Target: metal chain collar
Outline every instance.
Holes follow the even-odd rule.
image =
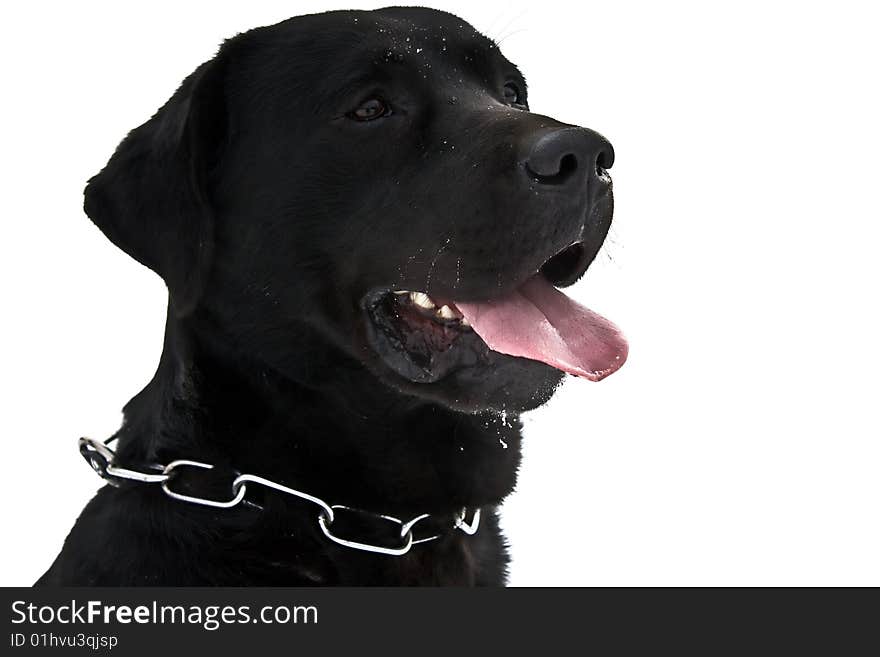
[[[173,499],[194,504],[219,508],[232,508],[242,503],[262,509],[257,505],[244,499],[249,485],[262,486],[312,503],[320,509],[317,522],[324,535],[337,544],[354,549],[381,554],[398,556],[405,554],[415,545],[432,541],[441,537],[442,533],[419,538],[414,538],[413,529],[432,515],[424,513],[405,522],[395,517],[338,504],[332,505],[317,497],[259,476],[250,474],[237,474],[231,483],[231,498],[227,500],[217,500],[182,494],[173,490],[170,486],[177,471],[184,468],[213,469],[211,464],[185,459],[174,460],[166,465],[149,466],[150,472],[143,472],[113,465],[115,454],[106,443],[85,437],[78,440],[80,453],[99,475],[111,484],[118,485],[114,480],[123,480],[148,484],[159,484],[166,495]],[[343,538],[334,534],[331,529],[338,512],[352,513],[368,518],[378,519],[387,524],[396,525],[399,532],[400,544],[395,546],[384,546]],[[450,529],[459,530],[468,535],[473,535],[478,531],[481,512],[479,507],[473,510],[470,523],[466,519],[470,511],[465,507],[458,514]]]

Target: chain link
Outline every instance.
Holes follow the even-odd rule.
[[[175,460],[164,466],[149,466],[150,473],[114,466],[115,453],[103,442],[85,437],[79,439],[78,445],[81,454],[99,475],[113,485],[118,486],[122,480],[143,483],[157,483],[168,497],[183,502],[217,508],[232,508],[243,502],[256,506],[244,500],[249,484],[268,488],[310,502],[319,508],[317,522],[324,535],[332,541],[342,546],[358,550],[381,554],[397,556],[405,554],[415,545],[439,539],[442,533],[420,538],[414,538],[413,530],[418,524],[431,518],[430,514],[424,513],[404,522],[398,518],[344,505],[331,505],[320,498],[262,477],[250,474],[238,474],[231,483],[231,499],[219,500],[184,494],[173,490],[171,485],[177,471],[186,468],[212,470],[214,466],[205,462],[183,459]],[[384,524],[395,526],[400,544],[383,546],[342,537],[333,533],[332,526],[339,512],[348,513],[380,521]],[[478,531],[481,513],[479,508],[472,510],[471,521],[467,521],[468,509],[463,507],[450,528],[472,536]]]

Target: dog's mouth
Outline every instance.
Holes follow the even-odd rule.
[[[424,383],[436,381],[455,368],[478,364],[492,352],[538,361],[573,375],[599,381],[619,369],[625,362],[628,351],[627,343],[620,330],[609,320],[572,300],[556,287],[571,284],[583,274],[589,264],[583,242],[571,245],[545,262],[540,269],[511,292],[481,301],[458,301],[411,290],[382,290],[368,295],[364,303],[368,318],[368,332],[372,346],[389,366],[410,380]]]

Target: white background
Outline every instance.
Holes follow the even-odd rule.
[[[599,130],[615,143],[616,222],[611,241],[574,296],[619,323],[631,338],[631,359],[623,370],[600,384],[571,380],[550,404],[527,418],[525,460],[518,489],[505,506],[504,524],[513,548],[513,585],[880,585],[878,381],[878,175],[880,171],[877,17],[866,14],[871,3],[781,3],[583,2],[568,4],[545,2],[437,2],[495,38],[529,78],[532,110]],[[159,278],[111,246],[81,212],[81,190],[127,131],[147,119],[225,36],[292,15],[339,7],[328,2],[154,2],[148,3],[4,3],[3,10],[0,170],[2,177],[2,410],[1,417],[3,534],[0,585],[29,585],[50,564],[80,509],[99,484],[75,450],[77,436],[107,437],[119,425],[121,407],[151,376],[160,353],[166,291]]]

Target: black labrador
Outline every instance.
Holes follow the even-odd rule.
[[[529,112],[525,80],[494,44],[457,16],[428,8],[388,8],[375,11],[343,11],[298,17],[226,40],[215,57],[195,70],[153,118],[131,132],[85,190],[85,212],[112,242],[163,278],[170,292],[164,350],[154,378],[126,405],[113,456],[103,444],[83,443],[83,451],[108,482],[87,505],[40,585],[500,585],[506,581],[507,552],[497,521],[496,507],[513,490],[520,459],[521,413],[545,403],[566,373],[598,380],[618,369],[626,358],[626,343],[615,326],[557,290],[581,278],[605,239],[612,218],[611,144],[596,132]]]

